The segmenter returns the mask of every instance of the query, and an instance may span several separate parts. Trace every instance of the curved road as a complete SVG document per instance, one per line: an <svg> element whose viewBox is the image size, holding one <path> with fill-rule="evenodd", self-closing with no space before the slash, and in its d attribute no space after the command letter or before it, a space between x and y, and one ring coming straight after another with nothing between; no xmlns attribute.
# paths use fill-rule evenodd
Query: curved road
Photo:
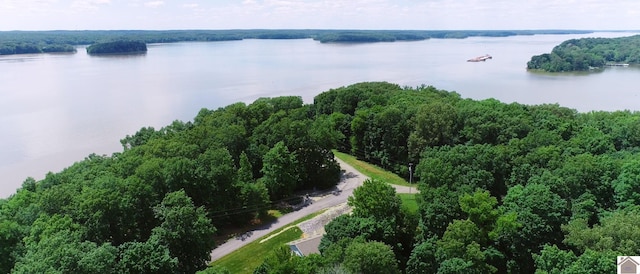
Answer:
<svg viewBox="0 0 640 274"><path fill-rule="evenodd" d="M346 202L348 197L352 195L354 189L361 185L368 177L359 172L352 167L336 157L336 159L344 172L341 180L336 187L341 190L338 195L329 195L299 210L283 215L274 222L254 230L250 234L245 240L241 240L233 238L211 251L211 261L214 261L259 238L266 235L299 219L308 215L326 208L332 207ZM410 188L402 186L393 185L396 189L396 193L414 193L417 191L415 187Z"/></svg>

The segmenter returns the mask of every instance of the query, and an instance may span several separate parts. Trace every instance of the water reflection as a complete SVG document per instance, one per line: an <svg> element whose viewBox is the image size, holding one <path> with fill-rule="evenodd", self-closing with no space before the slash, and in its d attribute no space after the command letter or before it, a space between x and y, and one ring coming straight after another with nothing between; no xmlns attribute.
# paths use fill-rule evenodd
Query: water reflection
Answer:
<svg viewBox="0 0 640 274"><path fill-rule="evenodd" d="M598 74L605 72L608 68L597 68L588 71L584 71L562 72L558 72L554 73L536 70L527 70L528 73L533 76L543 76L548 78L575 77L581 77L590 76Z"/></svg>
<svg viewBox="0 0 640 274"><path fill-rule="evenodd" d="M13 63L19 63L31 61L39 60L43 58L42 54L26 54L24 55L10 55L4 56L0 55L0 62Z"/></svg>
<svg viewBox="0 0 640 274"><path fill-rule="evenodd" d="M100 58L119 59L126 59L135 58L146 57L147 53L148 52L136 52L134 53L123 53L103 54L87 54L89 57L94 58Z"/></svg>

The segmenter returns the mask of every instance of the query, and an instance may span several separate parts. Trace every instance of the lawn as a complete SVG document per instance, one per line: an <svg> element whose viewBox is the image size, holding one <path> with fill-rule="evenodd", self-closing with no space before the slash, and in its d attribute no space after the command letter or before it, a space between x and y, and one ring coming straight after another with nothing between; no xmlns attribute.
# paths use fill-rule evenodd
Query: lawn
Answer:
<svg viewBox="0 0 640 274"><path fill-rule="evenodd" d="M254 269L258 267L264 260L268 256L270 252L287 243L298 239L302 236L302 232L296 225L260 244L260 242L264 237L250 243L230 254L217 260L210 265L215 266L222 266L228 269L232 273L253 273Z"/></svg>
<svg viewBox="0 0 640 274"><path fill-rule="evenodd" d="M325 209L317 212L313 213L295 221L288 225L260 238L221 258L211 263L211 266L221 266L227 268L232 273L253 273L254 269L258 267L264 260L268 256L270 252L283 245L295 240L300 239L303 233L296 225L302 222L310 219L323 213ZM270 238L261 243L261 241L268 238Z"/></svg>
<svg viewBox="0 0 640 274"><path fill-rule="evenodd" d="M407 209L410 212L416 213L418 210L418 204L416 200L416 194L412 193L413 194L402 193L398 193L400 194L396 194L401 198L402 204L402 206Z"/></svg>
<svg viewBox="0 0 640 274"><path fill-rule="evenodd" d="M404 186L411 186L407 181L395 174L387 171L377 166L361 161L350 155L340 152L333 150L334 155L346 163L350 165L363 174L368 177L374 179L378 180L392 184Z"/></svg>

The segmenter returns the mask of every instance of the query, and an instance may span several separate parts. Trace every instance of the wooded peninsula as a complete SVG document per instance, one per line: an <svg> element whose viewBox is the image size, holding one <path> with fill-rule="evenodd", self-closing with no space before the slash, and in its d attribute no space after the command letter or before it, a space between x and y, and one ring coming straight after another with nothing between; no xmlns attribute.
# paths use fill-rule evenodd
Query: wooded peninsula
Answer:
<svg viewBox="0 0 640 274"><path fill-rule="evenodd" d="M640 34L635 36L612 38L585 38L568 40L553 48L553 50L549 53L533 56L527 64L527 69L539 70L549 72L587 71L593 69L602 68L606 66L623 66L631 64L640 64Z"/></svg>
<svg viewBox="0 0 640 274"><path fill-rule="evenodd" d="M417 213L400 208L398 198L385 182L368 182L353 194L353 214L340 216L328 224L320 246L321 253L299 258L279 249L257 269L255 273L405 273L616 273L616 257L640 252L640 178L640 113L627 111L581 113L558 105L536 105L508 104L492 99L477 101L432 86L404 87L384 82L370 82L332 89L316 96L313 103L305 105L300 97L261 98L250 104L237 103L216 109L202 109L191 122L176 121L160 129L146 127L120 141L124 149L109 156L92 154L60 172L47 174L43 180L26 179L19 190L7 199L0 199L0 273L229 273L221 268L206 268L211 250L217 245L211 236L259 220L278 204L290 202L298 191L332 188L340 178L340 169L332 153L333 148L408 178L410 163L416 163L414 178L419 188Z"/></svg>
<svg viewBox="0 0 640 274"><path fill-rule="evenodd" d="M147 43L164 43L194 41L229 41L247 39L312 39L325 43L353 43L376 42L414 41L436 38L451 38L460 39L477 36L498 37L521 35L548 34L585 34L593 31L571 30L287 30L176 30L154 31L145 30L79 31L0 31L0 55L15 54L60 52L75 52L75 46L117 41L115 40L133 40Z"/></svg>

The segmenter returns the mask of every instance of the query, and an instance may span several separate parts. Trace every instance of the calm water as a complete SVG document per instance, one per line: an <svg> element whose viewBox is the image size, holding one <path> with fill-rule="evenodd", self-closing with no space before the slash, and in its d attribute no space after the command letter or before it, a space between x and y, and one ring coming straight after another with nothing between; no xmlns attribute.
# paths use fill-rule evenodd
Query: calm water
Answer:
<svg viewBox="0 0 640 274"><path fill-rule="evenodd" d="M75 54L56 54L0 56L0 197L8 197L29 176L40 179L49 171L57 172L92 153L109 155L121 150L120 139L144 126L162 127L177 119L185 121L191 120L201 108L217 108L239 101L250 103L257 98L296 94L310 103L315 95L329 89L364 81L389 81L405 86L432 85L438 88L459 92L462 96L476 99L495 98L505 102L519 102L528 104L557 103L582 111L627 109L640 110L640 67L610 68L598 73L550 75L529 73L524 68L532 55L547 52L564 40L581 37L609 37L633 35L629 33L599 33L587 35L543 35L500 38L477 38L349 45L321 44L312 40L253 40L201 43L182 43L151 45L146 55L98 57L88 56L82 48ZM489 53L495 59L479 63L467 63L466 59Z"/></svg>

